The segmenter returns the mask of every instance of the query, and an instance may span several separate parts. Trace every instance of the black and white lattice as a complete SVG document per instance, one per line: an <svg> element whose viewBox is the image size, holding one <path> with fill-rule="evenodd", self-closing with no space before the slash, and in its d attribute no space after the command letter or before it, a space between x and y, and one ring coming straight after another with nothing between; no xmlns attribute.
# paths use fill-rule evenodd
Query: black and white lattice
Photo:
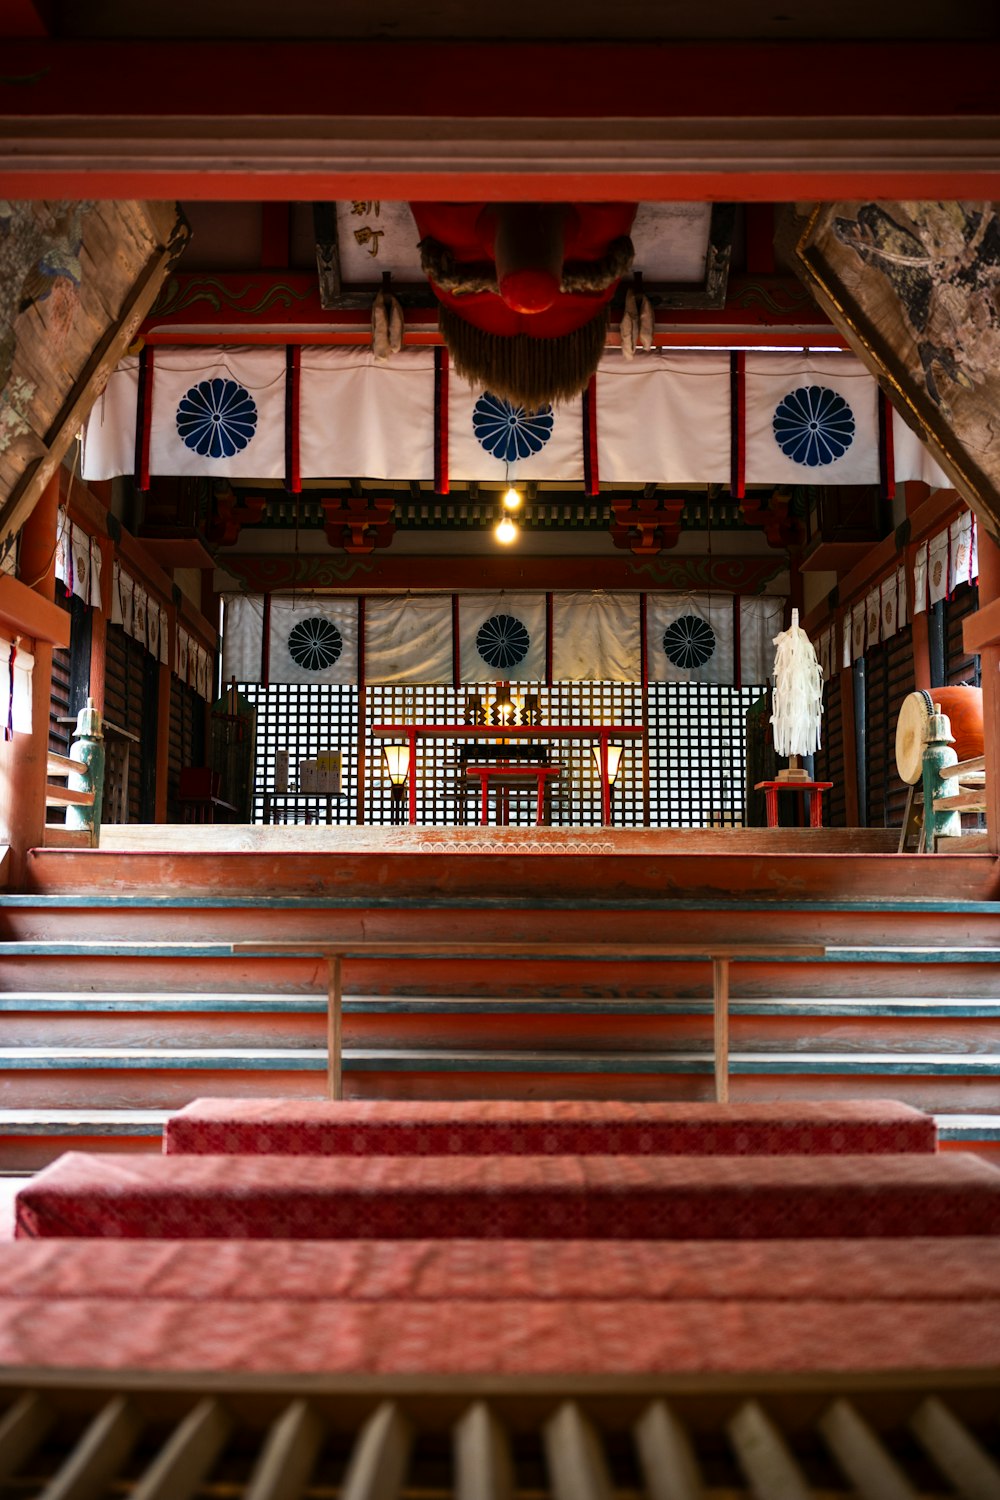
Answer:
<svg viewBox="0 0 1000 1500"><path fill-rule="evenodd" d="M340 630L331 622L321 617L312 617L296 623L288 635L288 650L294 662L306 671L322 671L334 665L342 654L343 642Z"/></svg>
<svg viewBox="0 0 1000 1500"><path fill-rule="evenodd" d="M477 633L476 646L480 656L488 666L504 671L520 664L527 654L530 644L530 633L520 620L510 615L502 614L492 616L484 622Z"/></svg>
<svg viewBox="0 0 1000 1500"><path fill-rule="evenodd" d="M663 634L663 649L668 659L674 666L684 669L695 669L704 665L712 656L716 647L716 637L708 623L699 617L691 614L679 617L668 625Z"/></svg>

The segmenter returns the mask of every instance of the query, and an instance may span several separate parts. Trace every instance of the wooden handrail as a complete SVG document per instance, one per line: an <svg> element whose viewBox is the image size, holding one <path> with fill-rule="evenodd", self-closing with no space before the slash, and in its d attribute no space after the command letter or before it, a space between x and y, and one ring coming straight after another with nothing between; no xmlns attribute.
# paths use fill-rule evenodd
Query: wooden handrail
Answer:
<svg viewBox="0 0 1000 1500"><path fill-rule="evenodd" d="M64 776L72 774L86 775L88 771L87 765L80 761L49 751L47 755L47 775L52 776Z"/></svg>

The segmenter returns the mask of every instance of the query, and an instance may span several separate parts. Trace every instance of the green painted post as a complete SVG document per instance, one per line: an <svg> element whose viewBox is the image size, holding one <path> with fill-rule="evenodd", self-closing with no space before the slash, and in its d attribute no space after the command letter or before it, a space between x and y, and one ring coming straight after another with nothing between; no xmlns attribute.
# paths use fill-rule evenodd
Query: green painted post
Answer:
<svg viewBox="0 0 1000 1500"><path fill-rule="evenodd" d="M74 790L93 791L93 803L89 805L72 804L67 807L67 827L90 829L95 847L99 840L103 798L105 755L101 716L96 709L92 698L88 698L86 707L79 712L74 738L70 751L71 758L87 765L87 773L69 773L68 786Z"/></svg>
<svg viewBox="0 0 1000 1500"><path fill-rule="evenodd" d="M933 713L928 717L923 758L923 776L925 848L928 853L935 850L937 837L961 836L961 815L955 811L934 811L934 800L952 794L957 788L957 782L940 777L942 769L957 764L958 758L953 746L954 741L948 716L941 713L939 704L935 704Z"/></svg>

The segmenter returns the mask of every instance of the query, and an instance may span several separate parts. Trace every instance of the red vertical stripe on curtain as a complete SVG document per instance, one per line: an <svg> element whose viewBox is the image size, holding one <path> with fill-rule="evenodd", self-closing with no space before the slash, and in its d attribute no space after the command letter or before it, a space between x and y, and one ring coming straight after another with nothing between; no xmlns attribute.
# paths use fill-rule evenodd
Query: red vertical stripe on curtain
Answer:
<svg viewBox="0 0 1000 1500"><path fill-rule="evenodd" d="M742 688L741 637L741 595L733 594L733 646L734 668L734 688Z"/></svg>
<svg viewBox="0 0 1000 1500"><path fill-rule="evenodd" d="M461 664L460 631L459 597L456 593L452 598L453 667L453 685L456 690L461 686Z"/></svg>
<svg viewBox="0 0 1000 1500"><path fill-rule="evenodd" d="M446 349L439 347L434 350L434 423L435 431L434 454L434 487L437 494L448 494L450 490L449 467L448 394L448 354Z"/></svg>
<svg viewBox="0 0 1000 1500"><path fill-rule="evenodd" d="M649 677L648 668L648 634L647 595L644 591L639 594L640 646L641 683L644 694L648 688Z"/></svg>
<svg viewBox="0 0 1000 1500"><path fill-rule="evenodd" d="M731 493L733 498L745 498L746 409L746 378L745 374L746 356L742 351L733 351L730 356L731 430Z"/></svg>
<svg viewBox="0 0 1000 1500"><path fill-rule="evenodd" d="M582 403L583 445L585 491L591 497L599 494L599 474L597 428L597 390L595 373L584 392Z"/></svg>
<svg viewBox="0 0 1000 1500"><path fill-rule="evenodd" d="M265 688L269 686L270 635L271 621L271 593L265 593L264 597L262 631L261 656L260 672L261 684Z"/></svg>
<svg viewBox="0 0 1000 1500"><path fill-rule="evenodd" d="M140 491L148 491L150 484L149 466L150 462L150 444L154 366L154 348L146 344L140 352L139 361L135 463L135 486Z"/></svg>
<svg viewBox="0 0 1000 1500"><path fill-rule="evenodd" d="M301 494L300 448L301 347L297 345L286 346L285 405L285 486L288 493Z"/></svg>

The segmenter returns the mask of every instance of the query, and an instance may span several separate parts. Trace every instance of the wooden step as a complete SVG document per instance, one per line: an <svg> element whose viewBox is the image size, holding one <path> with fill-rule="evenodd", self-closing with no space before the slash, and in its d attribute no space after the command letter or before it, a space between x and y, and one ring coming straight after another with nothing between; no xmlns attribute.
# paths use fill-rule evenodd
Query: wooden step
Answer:
<svg viewBox="0 0 1000 1500"><path fill-rule="evenodd" d="M47 755L47 775L59 777L74 774L85 776L89 771L88 765L81 761L49 751Z"/></svg>

